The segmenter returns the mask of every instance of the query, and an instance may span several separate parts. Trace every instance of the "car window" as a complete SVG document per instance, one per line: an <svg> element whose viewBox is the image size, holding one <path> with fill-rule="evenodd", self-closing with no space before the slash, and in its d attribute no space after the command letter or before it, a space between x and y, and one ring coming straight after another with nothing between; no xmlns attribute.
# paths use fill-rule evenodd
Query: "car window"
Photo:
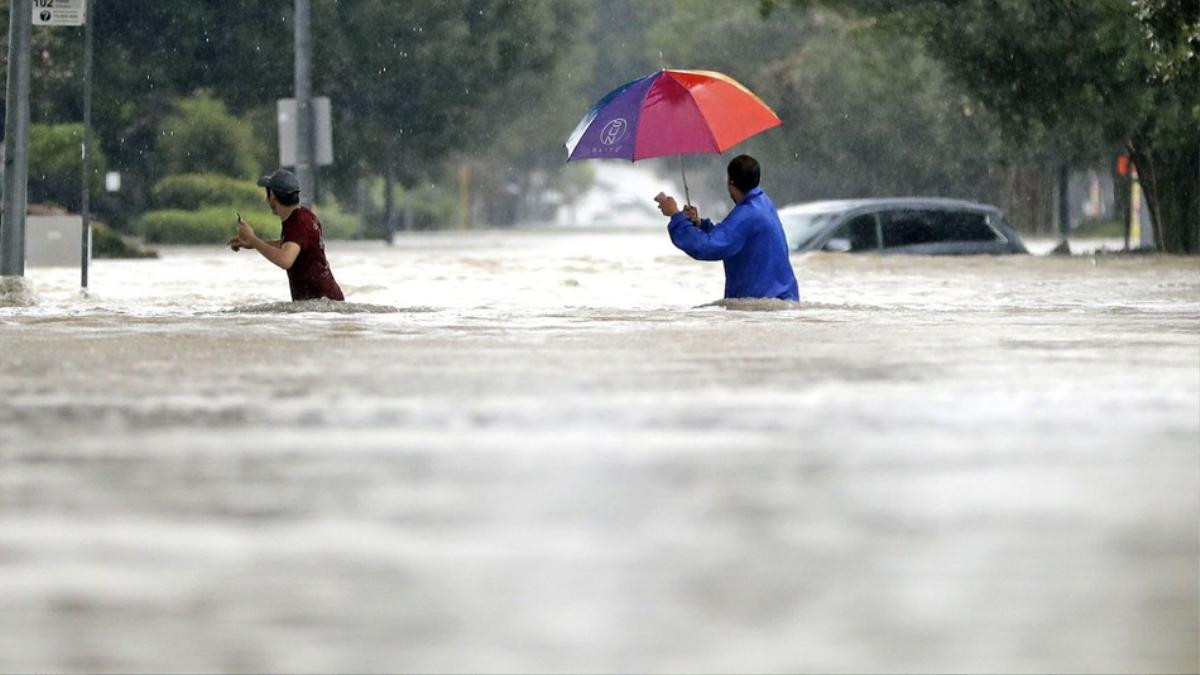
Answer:
<svg viewBox="0 0 1200 675"><path fill-rule="evenodd" d="M826 212L815 212L813 213L784 213L780 214L781 223L790 249L799 249L809 242L812 238L823 230L838 214Z"/></svg>
<svg viewBox="0 0 1200 675"><path fill-rule="evenodd" d="M999 240L998 234L988 225L986 214L965 211L905 210L898 210L880 213L884 248L944 242L990 242Z"/></svg>
<svg viewBox="0 0 1200 675"><path fill-rule="evenodd" d="M874 250L879 249L879 226L874 214L866 214L855 217L839 226L825 246L827 250L856 252Z"/></svg>

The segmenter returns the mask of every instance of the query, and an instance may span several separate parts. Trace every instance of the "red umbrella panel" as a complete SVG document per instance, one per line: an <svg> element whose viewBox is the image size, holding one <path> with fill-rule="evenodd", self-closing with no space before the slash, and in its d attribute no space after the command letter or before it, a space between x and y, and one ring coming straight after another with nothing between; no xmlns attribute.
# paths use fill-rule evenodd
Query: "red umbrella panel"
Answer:
<svg viewBox="0 0 1200 675"><path fill-rule="evenodd" d="M634 161L653 157L722 152L751 136L783 123L759 97L731 78L715 71L664 70L617 87L593 106L580 122L567 141L568 160L591 158L621 158Z"/></svg>

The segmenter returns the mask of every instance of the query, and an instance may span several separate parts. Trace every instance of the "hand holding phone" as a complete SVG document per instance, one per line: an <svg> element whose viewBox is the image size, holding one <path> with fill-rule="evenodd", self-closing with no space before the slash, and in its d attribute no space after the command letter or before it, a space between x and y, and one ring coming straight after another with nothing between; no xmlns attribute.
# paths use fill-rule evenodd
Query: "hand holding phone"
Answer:
<svg viewBox="0 0 1200 675"><path fill-rule="evenodd" d="M237 218L238 233L227 242L227 245L235 252L239 251L244 245L241 235L241 226L244 222L240 213L241 212L235 210L235 214Z"/></svg>

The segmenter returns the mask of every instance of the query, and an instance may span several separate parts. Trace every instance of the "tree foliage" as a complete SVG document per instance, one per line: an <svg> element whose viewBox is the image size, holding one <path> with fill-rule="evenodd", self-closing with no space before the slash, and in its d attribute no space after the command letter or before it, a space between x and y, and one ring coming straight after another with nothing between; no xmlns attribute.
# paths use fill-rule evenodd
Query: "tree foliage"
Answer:
<svg viewBox="0 0 1200 675"><path fill-rule="evenodd" d="M161 155L164 174L214 173L234 178L248 179L257 176L259 168L256 161L255 145L263 141L254 138L251 125L229 114L224 103L204 90L192 96L176 100L173 112L162 119L157 147Z"/></svg>
<svg viewBox="0 0 1200 675"><path fill-rule="evenodd" d="M352 2L327 1L316 4L314 22L324 26L315 46L317 90L333 98L342 157L336 172L353 177L365 173L379 175L391 169L409 186L436 179L441 161L457 151L484 145L480 142L524 115L547 90L545 77L570 45L580 4L573 0L448 0L437 3L398 3L385 0L356 0Z"/></svg>
<svg viewBox="0 0 1200 675"><path fill-rule="evenodd" d="M785 124L739 146L735 151L749 151L765 163L766 181L777 201L915 194L955 196L983 200L994 199L997 181L997 158L1004 146L988 115L947 78L941 65L921 52L920 45L903 38L880 39L870 26L829 13L780 12L763 22L754 5L731 6L712 0L679 3L654 30L665 39L669 63L725 71L757 92L778 113ZM746 45L754 45L754 59L746 58Z"/></svg>
<svg viewBox="0 0 1200 675"><path fill-rule="evenodd" d="M35 125L30 128L28 193L31 201L57 204L71 210L79 210L81 198L82 162L80 149L82 145L83 127L79 124ZM106 162L103 152L93 146L89 179L91 190L96 193L102 186Z"/></svg>
<svg viewBox="0 0 1200 675"><path fill-rule="evenodd" d="M1134 11L1143 28L1145 37L1153 59L1153 73L1155 78L1162 82L1200 83L1200 0L1131 0Z"/></svg>
<svg viewBox="0 0 1200 675"><path fill-rule="evenodd" d="M829 7L877 22L885 32L920 36L923 48L996 117L1009 136L1032 148L1054 147L1065 163L1127 148L1138 167L1162 249L1172 252L1200 253L1200 81L1196 51L1198 15L1196 1L1058 0L1031 3L1018 0L791 0L786 4L803 9ZM762 5L769 12L782 2L763 0Z"/></svg>
<svg viewBox="0 0 1200 675"><path fill-rule="evenodd" d="M154 207L161 209L197 209L210 206L225 206L236 207L250 211L252 207L260 206L265 200L265 191L249 180L240 180L217 174L177 174L168 176L153 187Z"/></svg>
<svg viewBox="0 0 1200 675"><path fill-rule="evenodd" d="M571 47L583 0L455 0L413 3L378 0L313 0L314 93L331 97L335 118L337 163L326 173L348 195L357 176L380 175L392 168L411 183L435 181L457 151L477 149L487 136L523 117L527 106L540 104L552 83L544 77ZM129 3L101 2L92 13L95 24L94 126L113 168L124 172L124 196L114 209L138 212L149 205L150 188L170 169L213 170L238 176L269 168L260 164L274 153L255 150L256 166L250 169L242 156L208 144L178 153L161 141L165 129L179 135L177 100L203 88L240 118L256 120L257 144L272 142L275 100L292 95L293 42L292 3L243 3L234 8L218 3L188 2ZM48 28L34 30L33 110L36 122L79 121L81 114L82 29ZM213 112L209 103L194 102L189 113ZM237 132L237 144L244 144L244 134Z"/></svg>
<svg viewBox="0 0 1200 675"><path fill-rule="evenodd" d="M919 192L990 199L997 188L996 167L1089 159L1127 148L1137 164L1167 250L1200 249L1197 184L1200 111L1196 48L1200 27L1195 0L768 0L738 3L704 0L449 0L434 3L379 0L313 0L314 93L333 99L336 165L322 171L322 184L343 202L363 208L366 180L388 175L408 188L444 194L459 166L470 166L474 191L489 200L490 222L530 217L517 196L569 189L561 143L589 104L616 85L664 66L722 69L757 91L783 115L786 124L738 147L763 157L779 199ZM151 188L170 170L204 168L242 177L275 164L275 100L292 92L292 3L133 3L108 0L96 5L95 135L112 168L123 172L123 192L95 200L115 226L150 206ZM34 30L33 121L76 124L80 118L82 29L40 28ZM208 91L213 103L186 104L214 111L217 100L237 119L234 146L251 148L249 161L240 151L197 142L171 144L188 130L178 124L179 102L199 90ZM724 163L697 159L697 169ZM206 157L202 167L188 163L198 154Z"/></svg>

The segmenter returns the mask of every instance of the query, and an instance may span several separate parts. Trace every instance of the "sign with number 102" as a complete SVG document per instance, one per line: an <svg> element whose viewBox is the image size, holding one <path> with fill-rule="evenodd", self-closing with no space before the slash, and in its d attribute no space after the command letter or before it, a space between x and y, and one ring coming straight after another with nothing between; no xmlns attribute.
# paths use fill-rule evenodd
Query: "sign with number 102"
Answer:
<svg viewBox="0 0 1200 675"><path fill-rule="evenodd" d="M33 25L48 26L79 26L86 24L86 10L87 0L32 0L32 19Z"/></svg>

